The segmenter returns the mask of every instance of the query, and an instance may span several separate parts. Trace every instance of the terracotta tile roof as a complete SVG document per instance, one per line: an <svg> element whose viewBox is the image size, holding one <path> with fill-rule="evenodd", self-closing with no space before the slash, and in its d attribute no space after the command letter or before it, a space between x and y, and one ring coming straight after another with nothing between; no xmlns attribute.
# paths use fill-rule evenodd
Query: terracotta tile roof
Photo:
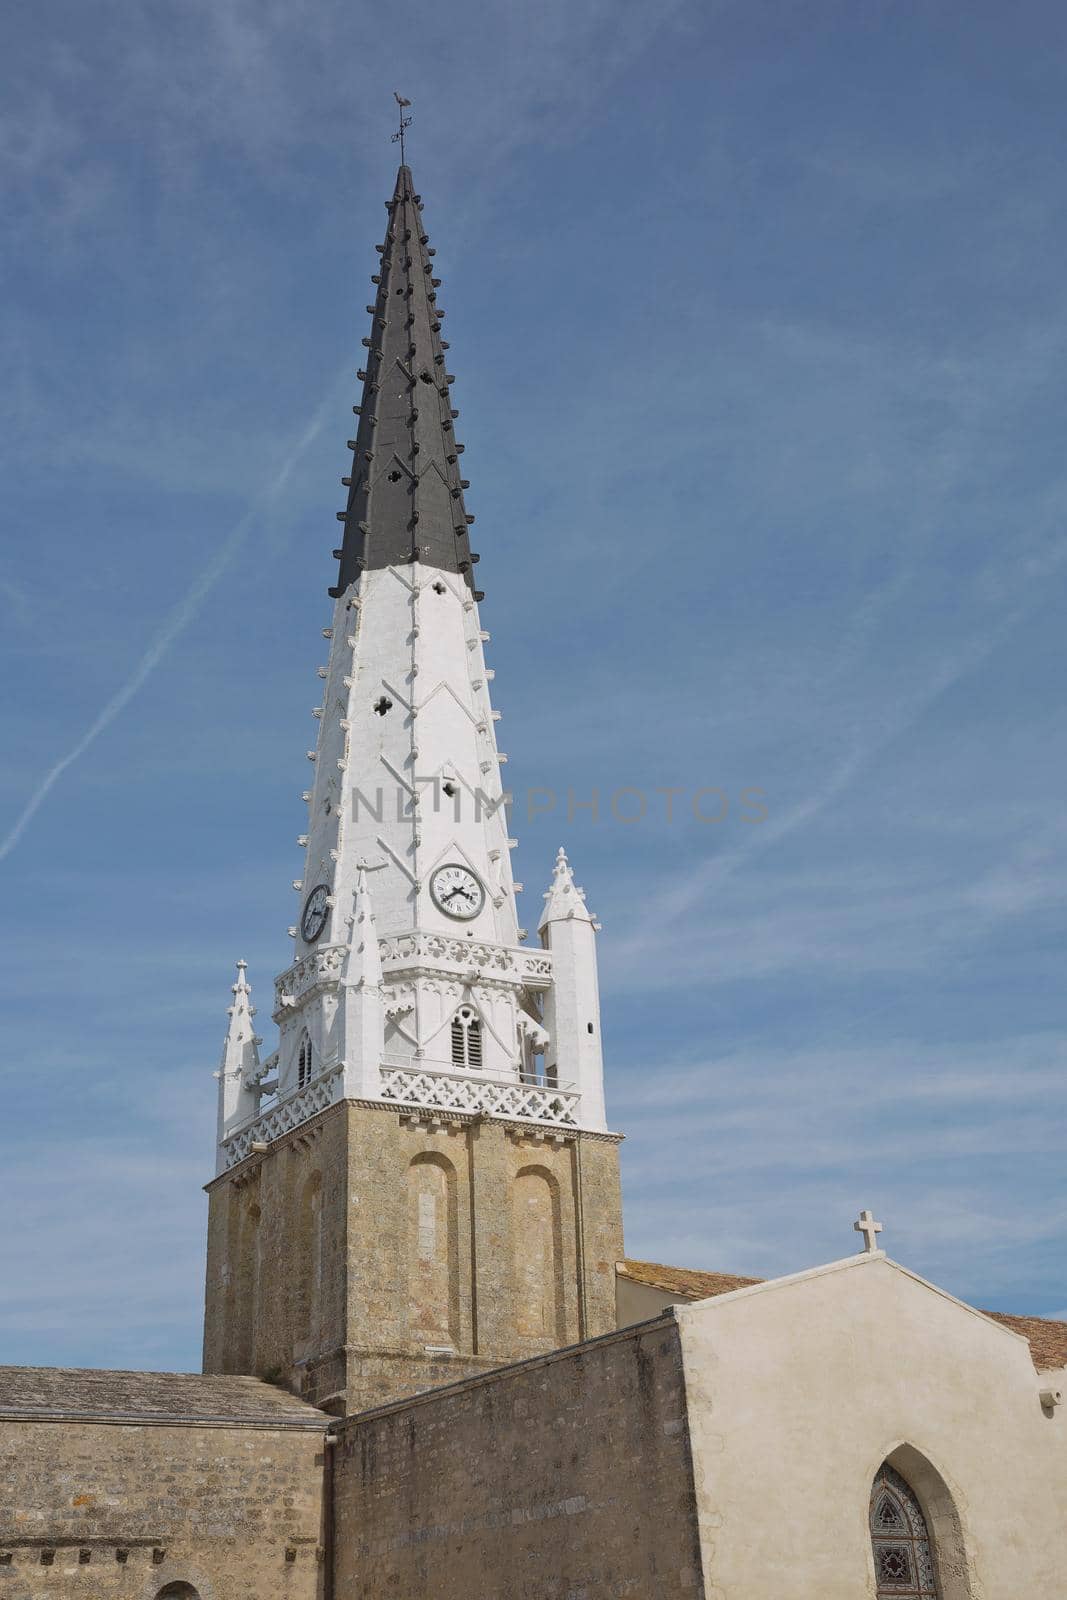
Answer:
<svg viewBox="0 0 1067 1600"><path fill-rule="evenodd" d="M759 1283L760 1279L672 1267L664 1264L626 1259L616 1264L617 1274L638 1283L692 1300L700 1300Z"/></svg>
<svg viewBox="0 0 1067 1600"><path fill-rule="evenodd" d="M1026 1338L1029 1342L1035 1368L1041 1372L1067 1366L1067 1322L1028 1316L987 1311L983 1313Z"/></svg>
<svg viewBox="0 0 1067 1600"><path fill-rule="evenodd" d="M184 1420L284 1427L326 1425L326 1415L280 1388L253 1377L104 1370L0 1366L0 1417L74 1418L174 1422Z"/></svg>
<svg viewBox="0 0 1067 1600"><path fill-rule="evenodd" d="M760 1279L704 1272L627 1259L616 1264L617 1274L635 1282L690 1300L709 1298L764 1281ZM1034 1317L987 1311L982 1313L1028 1339L1035 1368L1041 1372L1067 1366L1067 1322Z"/></svg>

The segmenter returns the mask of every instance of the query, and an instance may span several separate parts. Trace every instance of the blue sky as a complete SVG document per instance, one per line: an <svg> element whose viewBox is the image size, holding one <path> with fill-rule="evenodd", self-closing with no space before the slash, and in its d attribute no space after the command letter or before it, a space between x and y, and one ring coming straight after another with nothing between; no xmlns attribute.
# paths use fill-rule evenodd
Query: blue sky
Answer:
<svg viewBox="0 0 1067 1600"><path fill-rule="evenodd" d="M0 595L4 683L0 885L6 946L0 1361L196 1368L216 1068L235 958L247 958L266 1033L271 978L288 960L308 745L366 303L395 167L392 88L414 100L410 155L441 272L501 722L530 925L562 840L599 916L610 1117L622 1131L629 1253L753 1275L788 1272L851 1252L859 1207L873 1206L894 1256L978 1305L1063 1316L1066 853L1063 616L1067 570L1065 435L1067 15L1052 5L547 0L532 6L146 0L140 7L45 2L7 15L0 167L11 231L0 298L5 526ZM649 797L643 821L615 821L609 798L625 786ZM722 822L694 819L693 792L724 791ZM555 815L524 816L529 788L559 795ZM746 821L740 791L762 790L766 819ZM566 807L598 790L601 817ZM73 754L31 816L46 776Z"/></svg>

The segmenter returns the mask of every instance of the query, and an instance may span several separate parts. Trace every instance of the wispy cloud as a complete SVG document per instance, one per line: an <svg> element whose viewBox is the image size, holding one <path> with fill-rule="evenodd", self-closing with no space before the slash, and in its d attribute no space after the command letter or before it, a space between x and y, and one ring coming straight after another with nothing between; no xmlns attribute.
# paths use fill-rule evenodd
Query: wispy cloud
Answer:
<svg viewBox="0 0 1067 1600"><path fill-rule="evenodd" d="M1058 1034L937 1046L917 1038L794 1051L762 1048L624 1079L612 1095L612 1115L635 1131L625 1152L632 1254L651 1248L689 1265L761 1275L788 1271L799 1262L849 1253L853 1208L875 1204L887 1228L884 1244L908 1265L981 1301L992 1282L1010 1280L1012 1252L1053 1240L1067 1223L1067 1202L1047 1204L1036 1213L1023 1193L1009 1198L999 1190L998 1173L1023 1160L1033 1172L1053 1169L1065 1130L1057 1098L1067 1060Z"/></svg>
<svg viewBox="0 0 1067 1600"><path fill-rule="evenodd" d="M95 742L120 715L167 654L173 643L197 616L208 594L233 560L251 529L279 497L296 465L318 435L335 406L336 385L331 388L328 398L320 403L285 455L262 494L225 536L213 556L156 633L149 646L124 682L111 696L79 738L40 780L11 828L0 844L0 862L12 852L37 812L61 777Z"/></svg>
<svg viewBox="0 0 1067 1600"><path fill-rule="evenodd" d="M247 487L275 474L294 424L345 346L356 346L391 176L394 85L416 102L411 154L442 274L488 598L483 609L516 787L761 785L770 811L762 828L641 825L516 819L529 919L563 829L604 927L601 948L609 1101L626 1141L628 1240L635 1252L751 1272L792 1270L848 1251L857 1207L876 1205L898 1257L987 1304L994 1293L1022 1310L1064 1305L1047 1281L1064 1180L1053 1137L1067 843L1054 821L1065 761L1057 610L1064 590L1064 303L1059 94L1043 100L1013 54L1027 18L983 23L1003 44L997 97L925 13L905 38L871 10L774 19L765 5L550 0L535 10L402 0L370 28L339 0L163 0L126 14L17 7L6 36L0 166L12 237L0 324L0 444L11 532L2 589L7 820L54 785L2 869L14 944L4 1094L21 1149L0 1180L42 1215L40 1260L22 1236L5 1241L23 1358L195 1362L202 1177L211 1160L212 1082L233 955L255 961L258 998L287 958L306 715L334 539L328 486L345 462L322 432L271 507ZM148 1219L159 1209L177 1264L168 1287ZM221 578L210 529L238 539ZM141 1289L144 1319L125 1325L121 1303ZM110 1316L93 1255L116 1285ZM358 94L346 61L359 34Z"/></svg>

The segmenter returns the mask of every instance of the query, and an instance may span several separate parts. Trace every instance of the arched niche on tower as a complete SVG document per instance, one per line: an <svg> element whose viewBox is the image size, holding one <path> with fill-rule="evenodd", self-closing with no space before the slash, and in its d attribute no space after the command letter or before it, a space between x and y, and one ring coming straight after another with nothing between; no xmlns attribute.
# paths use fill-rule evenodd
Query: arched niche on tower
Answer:
<svg viewBox="0 0 1067 1600"><path fill-rule="evenodd" d="M419 1152L408 1165L407 1182L408 1319L411 1338L417 1343L458 1348L460 1315L457 1174L454 1164L440 1152Z"/></svg>
<svg viewBox="0 0 1067 1600"><path fill-rule="evenodd" d="M251 1181L235 1183L231 1191L226 1224L223 1330L220 1369L229 1373L252 1374L254 1334L260 1285L260 1211L258 1182L254 1176Z"/></svg>
<svg viewBox="0 0 1067 1600"><path fill-rule="evenodd" d="M512 1183L513 1301L515 1312L515 1332L521 1344L537 1349L556 1349L566 1340L560 1191L558 1180L548 1168L537 1163L521 1166Z"/></svg>
<svg viewBox="0 0 1067 1600"><path fill-rule="evenodd" d="M939 1600L974 1600L974 1590L970 1579L965 1532L957 1501L945 1478L929 1457L909 1442L903 1441L889 1450L884 1457L884 1463L902 1478L918 1503L928 1534Z"/></svg>
<svg viewBox="0 0 1067 1600"><path fill-rule="evenodd" d="M320 1171L314 1170L306 1176L300 1188L296 1216L293 1328L293 1356L298 1360L307 1353L317 1335L321 1293L322 1195L322 1176Z"/></svg>

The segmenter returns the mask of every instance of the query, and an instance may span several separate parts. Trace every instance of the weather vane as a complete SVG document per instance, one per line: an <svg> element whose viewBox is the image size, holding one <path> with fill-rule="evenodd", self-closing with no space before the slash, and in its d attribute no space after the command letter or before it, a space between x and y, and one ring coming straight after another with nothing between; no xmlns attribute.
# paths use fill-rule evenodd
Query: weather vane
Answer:
<svg viewBox="0 0 1067 1600"><path fill-rule="evenodd" d="M401 165L406 165L404 141L406 130L411 126L412 118L404 115L405 109L411 106L411 102L394 90L394 97L399 107L399 126L397 132L392 135L391 142L400 142Z"/></svg>

